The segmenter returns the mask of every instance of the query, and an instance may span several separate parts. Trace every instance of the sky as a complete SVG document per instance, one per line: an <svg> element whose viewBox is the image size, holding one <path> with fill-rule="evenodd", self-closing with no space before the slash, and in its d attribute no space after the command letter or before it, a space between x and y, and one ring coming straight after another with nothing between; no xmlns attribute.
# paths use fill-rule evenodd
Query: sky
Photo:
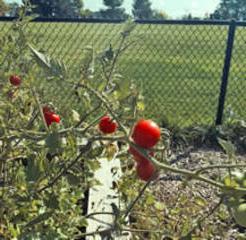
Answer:
<svg viewBox="0 0 246 240"><path fill-rule="evenodd" d="M201 17L208 13L212 13L220 2L220 0L150 0L152 4L152 9L156 9L165 11L170 17L175 18L179 18L186 14L190 13L194 16ZM103 7L103 0L83 0L85 8L87 8L94 11L98 10ZM130 12L131 14L131 9L133 1L134 0L124 0L124 4L123 6L129 14ZM19 0L6 0L6 2L22 2Z"/></svg>

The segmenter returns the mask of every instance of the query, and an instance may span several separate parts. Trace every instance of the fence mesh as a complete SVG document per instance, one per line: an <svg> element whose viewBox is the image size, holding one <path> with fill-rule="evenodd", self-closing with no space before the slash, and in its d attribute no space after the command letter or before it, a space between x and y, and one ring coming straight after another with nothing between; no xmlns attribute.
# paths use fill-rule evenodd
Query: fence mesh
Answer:
<svg viewBox="0 0 246 240"><path fill-rule="evenodd" d="M227 96L225 104L225 112L231 112L233 117L239 119L246 119L246 113L245 109L246 103L246 94L245 96L246 88L246 29L243 27L237 27L235 37L233 51L232 55L230 75L228 83L228 89Z"/></svg>
<svg viewBox="0 0 246 240"><path fill-rule="evenodd" d="M181 126L186 126L194 124L213 124L216 116L223 67L225 55L228 30L228 25L197 25L169 24L137 24L132 37L129 41L137 41L127 50L120 60L119 69L125 77L133 79L142 90L145 101L144 117L150 117L160 122L164 121ZM32 41L38 48L49 55L63 60L69 70L71 76L75 78L79 76L79 67L83 59L86 46L90 45L98 52L105 50L111 43L114 49L119 46L120 36L124 24L109 23L67 22L29 22L24 31L30 36ZM246 112L244 108L246 101L245 67L246 61L246 30L242 27L237 27L232 60L232 64L225 107L232 110L238 117L245 118ZM11 22L0 22L0 39L11 29ZM50 88L53 94L60 91L67 92L66 84Z"/></svg>

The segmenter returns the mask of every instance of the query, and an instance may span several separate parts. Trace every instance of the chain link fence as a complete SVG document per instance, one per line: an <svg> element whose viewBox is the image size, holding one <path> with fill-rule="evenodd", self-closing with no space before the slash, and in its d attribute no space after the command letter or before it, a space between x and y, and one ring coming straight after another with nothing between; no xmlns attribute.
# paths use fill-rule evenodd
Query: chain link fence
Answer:
<svg viewBox="0 0 246 240"><path fill-rule="evenodd" d="M228 49L228 30L231 22L185 21L163 21L151 22L138 22L130 41L138 40L126 50L119 63L119 71L127 78L132 78L141 89L144 97L145 105L144 115L148 118L152 118L159 122L167 122L180 126L185 126L206 124L210 125L215 123L218 112L219 98L221 91L221 82L225 80L223 73L224 64ZM80 76L79 67L83 58L85 49L89 44L98 52L104 51L111 44L113 48L118 48L120 37L124 25L121 21L105 22L86 19L88 20L68 21L63 20L57 21L38 20L30 23L26 26L25 31L33 43L38 45L39 49L51 56L61 59L66 65L73 79ZM236 32L232 39L233 45L230 68L227 93L222 109L233 112L236 118L245 119L246 115L246 97L245 93L246 87L246 30L244 23L236 24ZM11 20L0 21L0 39L11 30ZM52 94L61 91L66 92L67 88L63 85L52 88Z"/></svg>

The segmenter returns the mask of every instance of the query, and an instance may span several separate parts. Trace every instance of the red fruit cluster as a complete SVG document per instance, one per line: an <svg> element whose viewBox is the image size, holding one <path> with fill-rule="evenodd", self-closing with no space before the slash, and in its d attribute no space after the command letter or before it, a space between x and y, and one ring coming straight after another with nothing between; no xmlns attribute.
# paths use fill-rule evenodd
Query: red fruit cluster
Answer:
<svg viewBox="0 0 246 240"><path fill-rule="evenodd" d="M108 116L107 115L105 116L100 119L99 126L100 131L105 134L109 134L113 133L117 130L118 126L119 125Z"/></svg>
<svg viewBox="0 0 246 240"><path fill-rule="evenodd" d="M144 119L137 122L134 127L133 130L132 138L136 144L137 145L142 148L148 151L148 155L150 156L154 156L154 154L151 150L152 147L155 146L160 139L161 135L161 131L159 127L156 123L151 120L144 120ZM133 156L137 163L137 174L141 180L147 181L154 177L156 170L154 164L151 162L142 154L134 148L130 146L129 151Z"/></svg>
<svg viewBox="0 0 246 240"><path fill-rule="evenodd" d="M60 116L56 114L54 114L56 113L52 111L49 107L45 106L44 108L43 106L43 112L44 116L47 126L50 126L53 122L58 123L60 123Z"/></svg>
<svg viewBox="0 0 246 240"><path fill-rule="evenodd" d="M11 75L9 79L10 83L14 86L19 86L20 85L22 81L20 77L17 75Z"/></svg>

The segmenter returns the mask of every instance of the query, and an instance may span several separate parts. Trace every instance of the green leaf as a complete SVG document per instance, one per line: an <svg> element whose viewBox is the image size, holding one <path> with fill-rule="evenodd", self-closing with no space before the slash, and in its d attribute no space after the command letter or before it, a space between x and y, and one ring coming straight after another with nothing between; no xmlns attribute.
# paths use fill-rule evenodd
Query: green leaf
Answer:
<svg viewBox="0 0 246 240"><path fill-rule="evenodd" d="M98 146L97 146L92 149L91 150L88 154L88 157L92 159L97 157L101 155L104 149L104 146L100 146L102 145Z"/></svg>
<svg viewBox="0 0 246 240"><path fill-rule="evenodd" d="M144 111L145 107L144 102L138 102L137 105L137 109L140 111Z"/></svg>
<svg viewBox="0 0 246 240"><path fill-rule="evenodd" d="M40 52L34 48L30 45L29 46L33 54L38 65L45 69L47 72L48 70L48 74L55 76L65 76L67 72L66 66L65 65L62 61L55 59L49 57Z"/></svg>
<svg viewBox="0 0 246 240"><path fill-rule="evenodd" d="M229 158L233 158L231 157L235 156L235 151L236 151L235 147L230 141L226 141L220 138L218 138L218 141L221 146L228 156Z"/></svg>
<svg viewBox="0 0 246 240"><path fill-rule="evenodd" d="M27 181L31 182L35 182L39 179L43 172L43 167L41 163L42 162L39 162L35 155L31 155L28 159L26 170L25 169L26 177Z"/></svg>
<svg viewBox="0 0 246 240"><path fill-rule="evenodd" d="M33 54L37 62L41 67L49 69L51 68L50 58L46 56L34 48L30 45L29 46L29 47Z"/></svg>
<svg viewBox="0 0 246 240"><path fill-rule="evenodd" d="M203 207L207 205L207 203L205 199L201 197L197 196L195 199L195 203L200 206Z"/></svg>
<svg viewBox="0 0 246 240"><path fill-rule="evenodd" d="M71 173L68 173L66 176L69 184L75 186L79 185L80 183L81 182L79 177Z"/></svg>
<svg viewBox="0 0 246 240"><path fill-rule="evenodd" d="M44 221L49 219L52 215L53 213L53 211L48 211L50 212L46 212L40 215L32 220L28 223L26 224L25 228L28 228L34 226L32 225L36 225Z"/></svg>
<svg viewBox="0 0 246 240"><path fill-rule="evenodd" d="M79 122L80 120L80 115L76 110L72 109L72 117L75 122Z"/></svg>
<svg viewBox="0 0 246 240"><path fill-rule="evenodd" d="M87 161L88 166L90 169L91 170L94 172L95 171L99 169L100 169L101 166L99 161L95 160L89 160L91 161Z"/></svg>
<svg viewBox="0 0 246 240"><path fill-rule="evenodd" d="M122 100L130 96L132 95L130 93L129 95L130 84L131 86L131 81L122 77L123 76L117 76L117 91L114 92L115 97L119 100Z"/></svg>
<svg viewBox="0 0 246 240"><path fill-rule="evenodd" d="M159 202L155 202L155 204L154 205L157 210L162 211L166 208L166 205L163 203Z"/></svg>
<svg viewBox="0 0 246 240"><path fill-rule="evenodd" d="M148 195L146 200L146 204L149 205L153 205L155 203L155 199L153 195Z"/></svg>
<svg viewBox="0 0 246 240"><path fill-rule="evenodd" d="M59 134L56 132L52 132L54 133L49 134L45 140L46 145L51 153L56 153L61 147L61 140Z"/></svg>
<svg viewBox="0 0 246 240"><path fill-rule="evenodd" d="M234 178L229 175L224 178L224 182L225 186L235 188L240 186L238 182L237 184L237 182Z"/></svg>
<svg viewBox="0 0 246 240"><path fill-rule="evenodd" d="M56 195L52 193L50 194L49 195L47 200L46 198L45 202L44 200L46 207L53 209L58 209L59 207L59 202Z"/></svg>

